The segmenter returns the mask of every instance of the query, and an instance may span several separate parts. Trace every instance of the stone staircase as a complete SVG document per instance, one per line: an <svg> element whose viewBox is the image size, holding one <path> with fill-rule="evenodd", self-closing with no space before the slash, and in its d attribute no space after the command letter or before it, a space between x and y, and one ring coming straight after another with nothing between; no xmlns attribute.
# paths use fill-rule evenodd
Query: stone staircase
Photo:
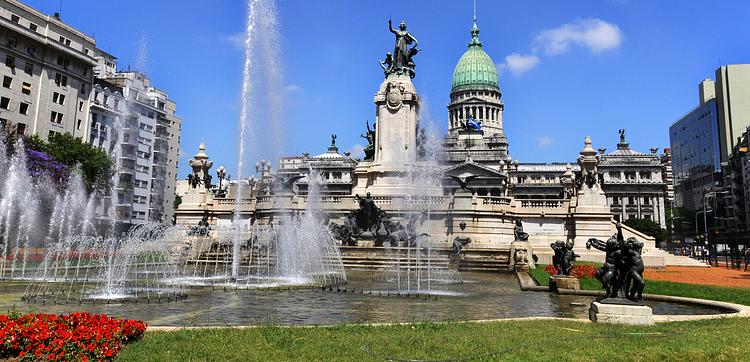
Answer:
<svg viewBox="0 0 750 362"><path fill-rule="evenodd" d="M659 249L652 249L650 254L661 256L664 258L664 266L676 266L699 267L711 267L708 264L692 258L687 256L679 256L671 254L663 250Z"/></svg>
<svg viewBox="0 0 750 362"><path fill-rule="evenodd" d="M390 267L398 262L402 267L425 268L434 268L457 269L461 271L471 271L494 272L509 270L509 250L468 250L462 251L459 257L452 256L450 248L436 248L432 250L429 259L423 252L418 262L413 250L409 251L405 248L359 247L340 246L342 260L345 268L363 270L378 270Z"/></svg>

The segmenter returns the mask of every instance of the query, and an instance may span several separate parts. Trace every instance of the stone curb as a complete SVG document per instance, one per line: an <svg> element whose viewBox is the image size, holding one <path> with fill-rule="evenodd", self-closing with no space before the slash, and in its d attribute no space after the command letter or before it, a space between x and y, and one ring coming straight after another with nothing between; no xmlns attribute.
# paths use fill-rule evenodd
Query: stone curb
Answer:
<svg viewBox="0 0 750 362"><path fill-rule="evenodd" d="M519 321L554 320L587 323L591 323L589 319L577 318L551 317L515 317L511 318L507 318L480 320L452 321L436 322L411 322L389 323L351 323L331 324L309 325L235 325L213 326L148 326L147 331L152 332L167 332L185 330L231 329L251 329L267 327L271 326L285 328L324 328L348 326L369 326L373 327L390 326L405 326L423 323L440 324L462 324L475 323L480 324Z"/></svg>
<svg viewBox="0 0 750 362"><path fill-rule="evenodd" d="M703 315L653 315L654 321L658 323L662 322L681 321L702 320L743 317L750 317L750 306L726 302L704 299L683 297L652 294L644 294L643 296L646 300L687 304L712 307L728 311L727 313ZM536 291L549 291L547 287L538 286L536 280L530 274L518 272L517 275L521 286L521 290ZM602 296L606 293L602 291L586 290L558 289L558 294L569 295L596 296Z"/></svg>

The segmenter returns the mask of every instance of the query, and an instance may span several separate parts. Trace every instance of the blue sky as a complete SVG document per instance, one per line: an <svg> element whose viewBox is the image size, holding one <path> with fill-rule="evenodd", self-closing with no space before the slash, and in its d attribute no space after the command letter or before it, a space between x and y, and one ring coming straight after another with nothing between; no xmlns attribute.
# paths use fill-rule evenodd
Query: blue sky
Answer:
<svg viewBox="0 0 750 362"><path fill-rule="evenodd" d="M704 78L714 78L714 70L721 64L750 62L750 5L747 1L625 0L537 1L478 1L478 21L484 48L501 70L500 84L505 104L504 124L512 156L524 162L574 161L586 135L591 136L596 147L616 148L618 128L626 128L631 147L646 153L649 147L668 147L668 125L698 104L697 84ZM468 42L472 13L472 1L301 1L282 0L277 4L279 28L270 39L280 45L282 81L281 90L261 87L255 91L283 93L282 116L283 139L281 148L270 146L268 132L259 131L252 140L251 162L278 154L323 153L330 140L330 133L336 133L341 151L356 148L365 119L374 120L372 97L383 77L377 62L394 45L386 21L406 19L410 31L419 39L422 52L416 57L417 73L415 84L427 109L423 117L433 120L443 131L447 126L446 111L453 69ZM95 37L99 47L119 57L119 68L138 65L177 102L178 114L183 118L181 176L188 173L187 161L201 142L207 143L207 153L218 163L236 170L243 51L239 45L245 25L247 5L242 1L207 1L189 0L132 1L64 0L62 20ZM59 1L25 0L28 4L48 13L56 12ZM268 122L268 105L258 104L253 122Z"/></svg>

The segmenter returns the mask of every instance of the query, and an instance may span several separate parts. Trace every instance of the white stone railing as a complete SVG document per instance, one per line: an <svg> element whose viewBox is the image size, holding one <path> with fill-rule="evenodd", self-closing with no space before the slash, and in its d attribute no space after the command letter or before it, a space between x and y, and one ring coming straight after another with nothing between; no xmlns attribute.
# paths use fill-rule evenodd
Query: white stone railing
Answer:
<svg viewBox="0 0 750 362"><path fill-rule="evenodd" d="M542 200L538 199L536 200L519 200L521 208L563 208L565 205L564 200Z"/></svg>
<svg viewBox="0 0 750 362"><path fill-rule="evenodd" d="M504 197L500 197L487 196L483 197L479 197L482 199L482 204L485 205L509 205L511 200L510 198Z"/></svg>

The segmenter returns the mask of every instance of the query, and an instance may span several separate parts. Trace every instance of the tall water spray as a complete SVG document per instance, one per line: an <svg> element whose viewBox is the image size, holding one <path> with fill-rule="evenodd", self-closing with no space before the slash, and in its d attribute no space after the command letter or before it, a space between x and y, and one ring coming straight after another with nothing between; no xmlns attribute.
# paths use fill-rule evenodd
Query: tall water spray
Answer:
<svg viewBox="0 0 750 362"><path fill-rule="evenodd" d="M243 191L243 182L245 162L245 151L246 143L250 126L249 121L251 85L251 74L253 59L252 45L255 36L256 22L256 6L257 0L249 0L244 43L244 52L243 79L241 95L240 129L237 174L237 187L233 223L235 230L232 252L231 277L235 278L238 276L240 241L242 234L241 218Z"/></svg>
<svg viewBox="0 0 750 362"><path fill-rule="evenodd" d="M278 18L274 0L249 0L247 4L248 9L246 23L244 45L244 58L241 97L240 130L237 175L237 191L235 197L235 206L233 222L235 229L235 234L232 247L232 263L231 276L237 279L240 264L240 244L245 226L242 217L242 201L245 192L242 178L246 175L245 171L248 150L256 130L251 114L256 115L262 113L257 109L251 109L253 105L259 104L258 97L254 92L264 80L269 91L262 95L268 97L267 108L263 110L268 115L270 122L263 122L271 125L272 134L268 135L274 148L280 148L280 135L281 97L283 97L280 84L281 75L278 39Z"/></svg>

